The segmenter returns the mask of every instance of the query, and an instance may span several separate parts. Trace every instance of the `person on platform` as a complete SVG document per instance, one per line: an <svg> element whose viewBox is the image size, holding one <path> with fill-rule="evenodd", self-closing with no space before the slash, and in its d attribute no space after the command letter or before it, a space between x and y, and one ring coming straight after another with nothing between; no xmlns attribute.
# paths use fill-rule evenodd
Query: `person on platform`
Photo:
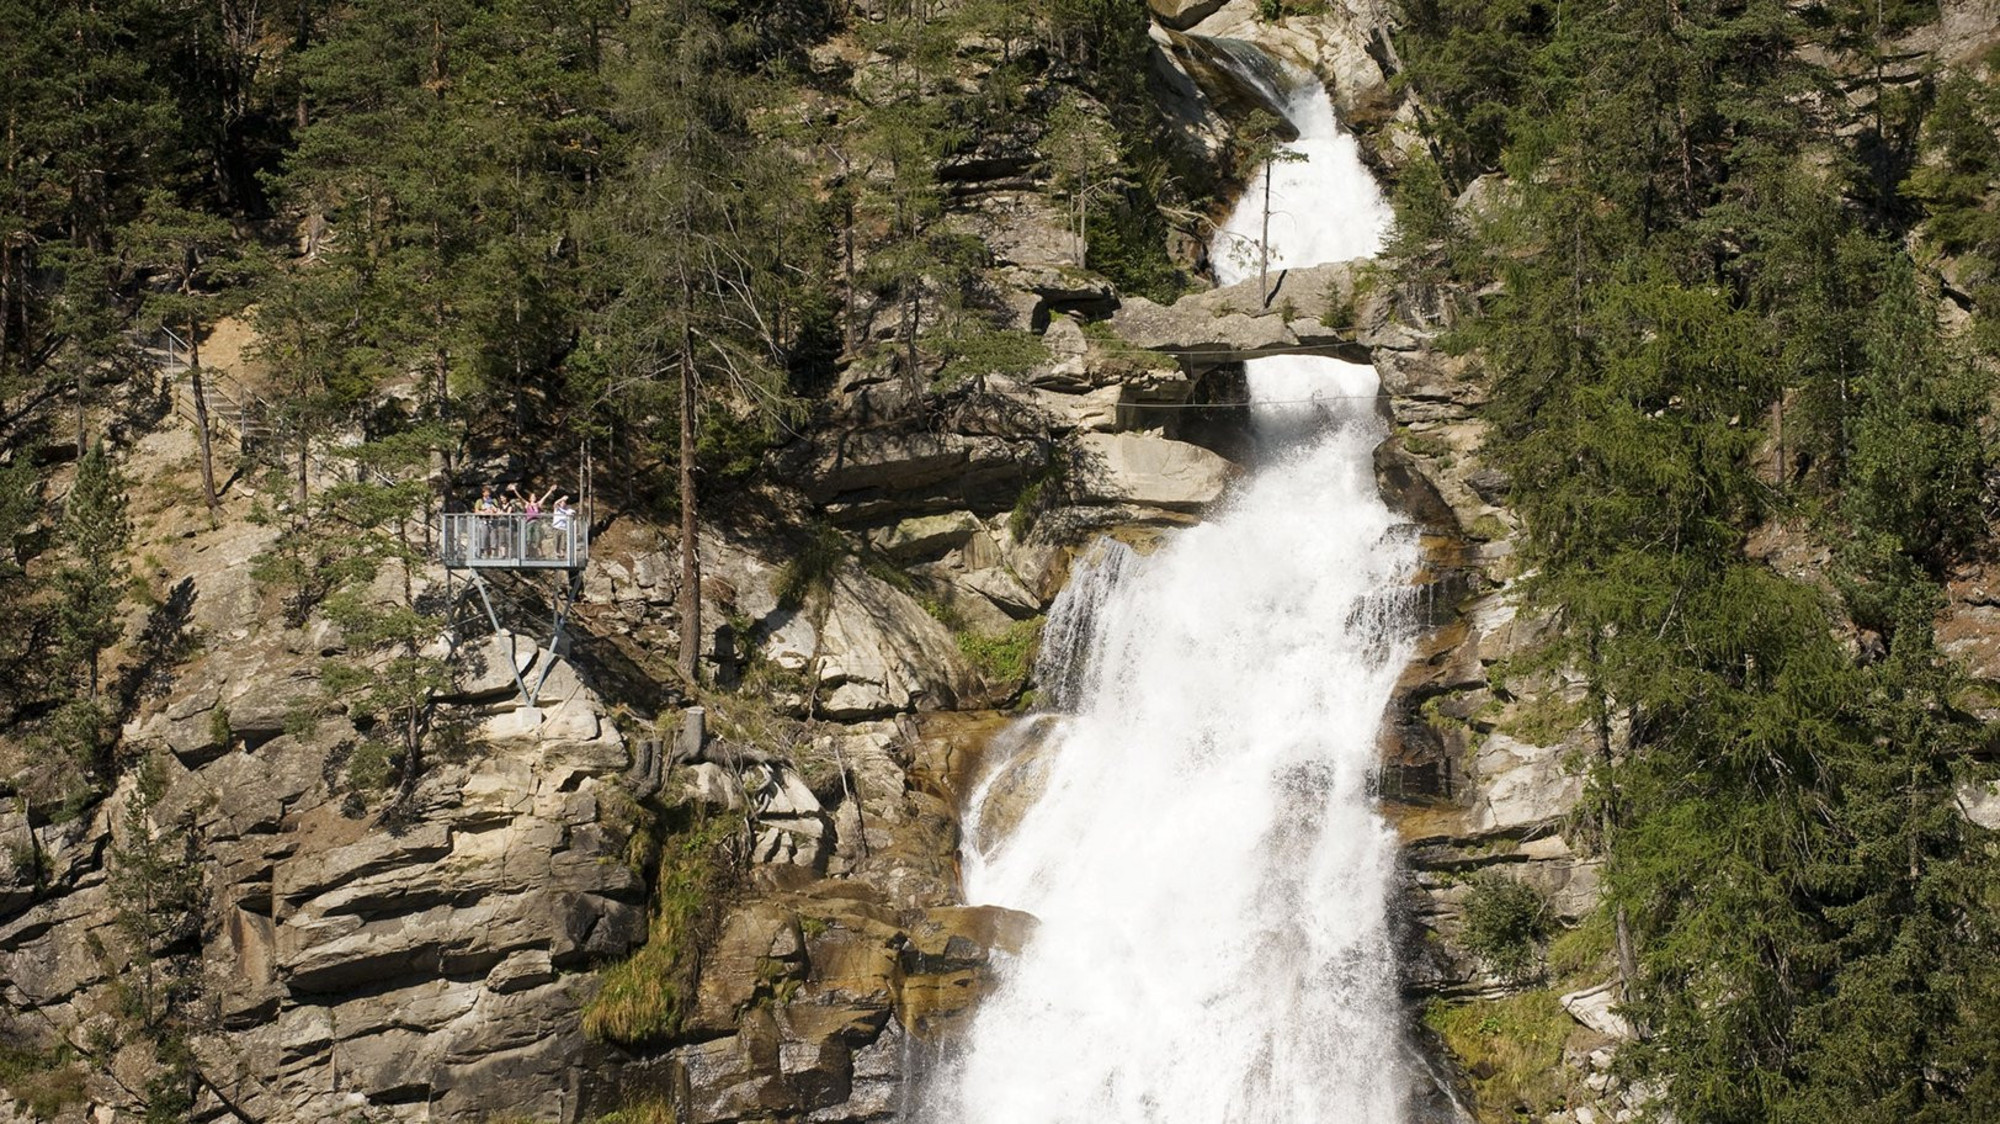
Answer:
<svg viewBox="0 0 2000 1124"><path fill-rule="evenodd" d="M509 493L518 504L520 513L523 517L525 553L527 559L540 559L544 553L544 540L547 529L541 519L544 507L558 488L553 485L539 497L521 494L515 485L509 484Z"/></svg>
<svg viewBox="0 0 2000 1124"><path fill-rule="evenodd" d="M567 558L573 550L572 532L571 528L575 518L575 512L566 493L558 495L555 499L550 518L550 529L556 539L558 549L562 550Z"/></svg>
<svg viewBox="0 0 2000 1124"><path fill-rule="evenodd" d="M474 506L473 511L477 517L478 549L481 557L492 557L496 552L501 536L497 517L504 513L501 504L494 496L492 484L482 486L481 496Z"/></svg>

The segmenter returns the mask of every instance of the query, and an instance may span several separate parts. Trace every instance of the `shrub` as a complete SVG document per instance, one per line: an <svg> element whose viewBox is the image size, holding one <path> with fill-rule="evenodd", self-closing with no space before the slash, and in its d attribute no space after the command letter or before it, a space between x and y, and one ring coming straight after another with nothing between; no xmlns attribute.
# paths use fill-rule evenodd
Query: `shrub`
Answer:
<svg viewBox="0 0 2000 1124"><path fill-rule="evenodd" d="M1548 905L1542 893L1530 885L1491 871L1474 876L1464 910L1462 944L1495 973L1510 979L1524 978L1535 968L1540 944L1548 930Z"/></svg>
<svg viewBox="0 0 2000 1124"><path fill-rule="evenodd" d="M14 1097L37 1119L53 1117L69 1105L80 1104L85 1100L84 1071L72 1059L67 1046L46 1054L0 1043L0 1090Z"/></svg>
<svg viewBox="0 0 2000 1124"><path fill-rule="evenodd" d="M1434 1000L1424 1014L1425 1023L1463 1063L1473 1085L1478 1119L1485 1124L1538 1119L1566 1104L1565 1069L1562 1064L1563 1048L1575 1024L1551 991L1539 990L1503 999L1454 1004Z"/></svg>

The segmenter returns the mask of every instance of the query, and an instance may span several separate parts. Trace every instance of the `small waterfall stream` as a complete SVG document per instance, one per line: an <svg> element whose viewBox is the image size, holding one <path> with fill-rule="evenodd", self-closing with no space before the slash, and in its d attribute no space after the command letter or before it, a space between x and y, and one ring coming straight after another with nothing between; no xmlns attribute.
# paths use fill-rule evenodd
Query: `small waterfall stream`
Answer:
<svg viewBox="0 0 2000 1124"><path fill-rule="evenodd" d="M1283 357L1252 362L1247 375L1265 463L1207 523L1180 532L1148 557L1109 543L1077 572L1049 618L1040 672L1055 712L1024 721L1010 739L1019 750L1006 783L990 782L969 808L964 873L967 900L1029 911L1042 924L977 1012L962 1047L932 1076L918 1118L937 1124L1396 1124L1406 1118L1402 1020L1386 913L1397 849L1372 795L1378 723L1411 646L1407 594L1418 551L1377 494L1371 451L1383 436L1372 368L1323 358ZM1301 76L1293 89L1273 92L1299 130L1303 162L1277 164L1271 194L1274 261L1296 265L1368 255L1376 249L1389 213L1319 84ZM1264 185L1256 181L1216 240L1224 281L1256 275L1255 239L1263 223ZM1040 794L1008 831L993 827L998 788L1020 792L1020 769L1039 770ZM1254 253L1230 255L1247 235Z"/></svg>

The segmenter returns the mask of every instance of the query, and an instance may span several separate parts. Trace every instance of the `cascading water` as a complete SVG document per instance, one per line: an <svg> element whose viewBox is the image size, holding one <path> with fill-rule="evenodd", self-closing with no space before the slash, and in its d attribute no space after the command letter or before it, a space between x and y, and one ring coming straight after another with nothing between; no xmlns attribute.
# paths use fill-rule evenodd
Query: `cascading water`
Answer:
<svg viewBox="0 0 2000 1124"><path fill-rule="evenodd" d="M1268 461L1208 523L1182 531L1149 557L1110 543L1059 598L1046 630L1040 675L1057 713L1029 720L1012 740L1021 749L1002 788L1021 789L1020 770L1040 769L1041 794L1009 832L992 830L993 795L975 794L963 864L967 899L1030 911L1041 925L978 1009L960 1050L932 1077L921 1118L937 1124L1394 1124L1405 1117L1401 1020L1386 915L1396 847L1370 793L1378 723L1410 648L1405 599L1417 550L1378 496L1371 451L1381 438L1372 368L1327 359L1283 357L1249 364L1254 422L1270 448ZM1373 253L1388 217L1383 201L1315 81L1288 100L1306 161L1279 164L1271 193L1276 261L1300 265ZM1256 260L1226 250L1263 227L1264 188L1256 182L1216 241L1224 281L1257 274Z"/></svg>

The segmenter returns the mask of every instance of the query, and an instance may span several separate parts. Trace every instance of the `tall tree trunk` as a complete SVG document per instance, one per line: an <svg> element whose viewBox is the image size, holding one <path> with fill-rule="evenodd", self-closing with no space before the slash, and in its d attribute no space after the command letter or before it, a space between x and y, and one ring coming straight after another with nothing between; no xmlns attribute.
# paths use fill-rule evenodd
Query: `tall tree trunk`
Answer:
<svg viewBox="0 0 2000 1124"><path fill-rule="evenodd" d="M14 238L12 230L0 229L0 370L4 370L10 343L10 327L12 319L12 301L14 265ZM16 140L16 114L10 110L3 146L6 153L5 173L7 182L14 183L19 149Z"/></svg>
<svg viewBox="0 0 2000 1124"><path fill-rule="evenodd" d="M191 318L188 324L190 357L189 378L196 417L201 473L205 502L212 516L219 506L213 468L210 421L199 357L198 324Z"/></svg>
<svg viewBox="0 0 2000 1124"><path fill-rule="evenodd" d="M13 251L10 232L0 229L0 369L4 369L11 342L10 327L12 316L12 300Z"/></svg>
<svg viewBox="0 0 2000 1124"><path fill-rule="evenodd" d="M1260 305L1268 305L1269 295L1267 279L1270 247L1269 224L1271 209L1271 193L1276 161L1274 156L1272 161L1266 164L1264 171L1265 182L1264 186L1262 214L1262 226L1260 246Z"/></svg>
<svg viewBox="0 0 2000 1124"><path fill-rule="evenodd" d="M856 352L859 341L859 334L856 322L857 312L856 292L857 278L854 228L856 220L854 197L851 193L846 197L843 230L844 318L844 354L851 356Z"/></svg>
<svg viewBox="0 0 2000 1124"><path fill-rule="evenodd" d="M696 385L692 333L684 322L680 362L680 425L679 490L681 515L680 538L681 583L679 612L680 634L678 669L691 690L699 684L697 678L701 628L700 609L700 572L697 543L698 526L694 468L695 462Z"/></svg>
<svg viewBox="0 0 2000 1124"><path fill-rule="evenodd" d="M1605 779L1605 794L1601 807L1600 828L1604 850L1608 857L1618 816L1616 785L1613 779L1614 758L1611 742L1607 700L1598 695L1595 722L1601 770ZM1626 907L1621 903L1614 910L1614 943L1619 972L1619 995L1627 1003L1632 999L1632 988L1637 976L1636 954ZM1591 657L1595 660L1595 640ZM1632 720L1636 725L1637 717L1635 713Z"/></svg>

